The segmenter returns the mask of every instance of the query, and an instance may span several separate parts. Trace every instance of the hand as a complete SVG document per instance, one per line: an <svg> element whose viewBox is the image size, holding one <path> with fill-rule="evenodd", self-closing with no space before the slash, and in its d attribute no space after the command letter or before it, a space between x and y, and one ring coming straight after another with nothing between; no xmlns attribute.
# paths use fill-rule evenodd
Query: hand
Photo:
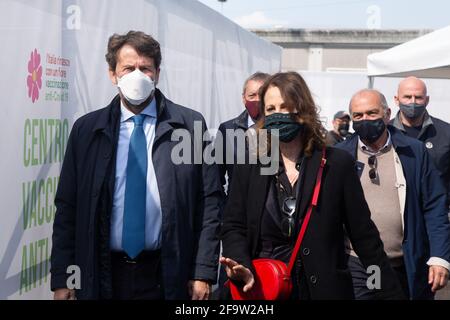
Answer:
<svg viewBox="0 0 450 320"><path fill-rule="evenodd" d="M441 266L433 265L429 267L429 271L428 282L433 287L431 289L433 293L445 287L447 284L449 276L449 271L445 268Z"/></svg>
<svg viewBox="0 0 450 320"><path fill-rule="evenodd" d="M188 291L190 296L192 300L208 300L210 296L211 290L211 284L205 281L199 280L190 280L188 283Z"/></svg>
<svg viewBox="0 0 450 320"><path fill-rule="evenodd" d="M232 280L243 281L245 284L243 288L243 292L249 291L253 286L255 282L254 277L251 271L247 268L233 260L225 257L220 257L220 263L225 266L225 269L228 277Z"/></svg>
<svg viewBox="0 0 450 320"><path fill-rule="evenodd" d="M71 289L63 288L59 288L61 289L56 289L54 293L54 300L76 300L75 294L75 290Z"/></svg>

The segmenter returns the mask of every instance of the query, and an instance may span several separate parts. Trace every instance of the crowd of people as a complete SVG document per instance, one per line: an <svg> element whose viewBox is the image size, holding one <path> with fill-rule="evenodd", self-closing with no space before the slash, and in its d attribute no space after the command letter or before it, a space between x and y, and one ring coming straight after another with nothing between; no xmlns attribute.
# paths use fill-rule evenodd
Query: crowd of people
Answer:
<svg viewBox="0 0 450 320"><path fill-rule="evenodd" d="M182 164L171 161L177 143L172 136L180 128L193 138L200 122L201 134L208 131L202 114L170 101L157 87L162 57L159 42L143 32L131 31L122 35L115 34L109 39L106 57L112 84L118 88L118 93L107 107L89 113L76 121L70 134L55 201L56 210L51 259L51 285L55 299L230 299L230 293L225 283L227 279L248 292L256 283L253 259L268 258L288 262L312 196L319 167L326 161L321 182L320 196L312 214L291 275L293 288L290 299L433 299L436 292L447 285L450 267L450 227L449 220L450 172L450 124L429 115L427 109L430 100L425 83L416 77L405 78L399 84L395 101L400 111L393 117L385 96L375 89L362 89L351 97L347 111L338 111L333 118L333 129L327 132L320 120L317 106L305 81L297 72L281 72L271 75L260 72L250 75L242 87L242 114L219 125L222 143L203 142L201 152L215 145L220 147L220 159L213 163L195 161L195 151ZM68 267L76 264L81 270L81 286L75 288L70 285ZM368 286L369 266L376 266L379 271L379 286ZM271 160L270 164L263 162L260 150L265 150ZM276 170L263 171L275 163ZM248 161L254 153L257 161Z"/></svg>

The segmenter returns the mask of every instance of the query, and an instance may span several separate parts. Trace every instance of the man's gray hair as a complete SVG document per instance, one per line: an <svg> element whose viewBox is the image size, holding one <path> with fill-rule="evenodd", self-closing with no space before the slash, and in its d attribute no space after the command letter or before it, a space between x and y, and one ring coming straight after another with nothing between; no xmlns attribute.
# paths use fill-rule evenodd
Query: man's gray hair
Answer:
<svg viewBox="0 0 450 320"><path fill-rule="evenodd" d="M245 93L246 88L249 81L253 81L264 82L271 76L269 74L261 72L257 71L259 72L256 72L246 79L246 81L244 82L242 94L244 95Z"/></svg>
<svg viewBox="0 0 450 320"><path fill-rule="evenodd" d="M355 97L364 93L374 93L378 95L380 99L381 105L385 114L389 107L385 96L379 91L375 89L362 89L355 93L352 97L349 104L349 110L350 116L352 113L351 106L352 102Z"/></svg>

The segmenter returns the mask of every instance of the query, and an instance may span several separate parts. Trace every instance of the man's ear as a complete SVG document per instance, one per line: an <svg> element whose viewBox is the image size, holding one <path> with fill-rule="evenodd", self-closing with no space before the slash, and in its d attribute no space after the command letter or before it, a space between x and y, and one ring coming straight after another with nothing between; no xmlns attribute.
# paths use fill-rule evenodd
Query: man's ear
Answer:
<svg viewBox="0 0 450 320"><path fill-rule="evenodd" d="M155 82L155 86L158 84L159 80L160 72L160 68L158 68L155 73L155 77L154 82Z"/></svg>
<svg viewBox="0 0 450 320"><path fill-rule="evenodd" d="M385 119L387 122L388 123L390 121L391 117L391 109L389 108L387 108L385 112Z"/></svg>
<svg viewBox="0 0 450 320"><path fill-rule="evenodd" d="M109 77L113 85L117 85L117 77L115 71L114 71L110 69L109 68L108 75L109 73Z"/></svg>
<svg viewBox="0 0 450 320"><path fill-rule="evenodd" d="M397 106L399 106L399 102L400 104L398 96L394 96L394 100Z"/></svg>
<svg viewBox="0 0 450 320"><path fill-rule="evenodd" d="M426 106L429 104L430 96L426 96L426 100L425 105Z"/></svg>

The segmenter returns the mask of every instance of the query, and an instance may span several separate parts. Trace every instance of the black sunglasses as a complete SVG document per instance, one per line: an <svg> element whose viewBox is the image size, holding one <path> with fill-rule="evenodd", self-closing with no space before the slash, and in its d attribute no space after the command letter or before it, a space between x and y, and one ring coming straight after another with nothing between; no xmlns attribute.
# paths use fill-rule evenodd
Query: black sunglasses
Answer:
<svg viewBox="0 0 450 320"><path fill-rule="evenodd" d="M369 171L369 177L372 181L376 179L378 174L377 173L377 159L375 155L373 155L368 158L368 163L371 168Z"/></svg>
<svg viewBox="0 0 450 320"><path fill-rule="evenodd" d="M287 237L291 237L293 233L294 225L294 220L293 216L295 212L296 208L296 198L291 196L290 197L286 197L283 202L282 211L284 214L284 216L281 222L281 227L283 235Z"/></svg>

